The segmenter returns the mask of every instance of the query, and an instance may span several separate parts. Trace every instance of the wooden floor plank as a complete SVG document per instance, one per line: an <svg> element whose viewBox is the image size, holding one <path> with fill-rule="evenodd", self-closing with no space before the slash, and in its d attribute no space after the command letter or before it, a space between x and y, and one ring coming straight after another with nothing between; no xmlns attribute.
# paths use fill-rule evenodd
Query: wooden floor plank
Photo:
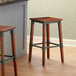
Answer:
<svg viewBox="0 0 76 76"><path fill-rule="evenodd" d="M60 52L59 48L54 48L50 49L50 59L49 61L46 56L46 64L45 67L42 67L42 63L41 61L42 57L41 59L42 52L41 49L37 48L33 48L32 62L29 64L28 59L28 52L27 50L27 54L24 54L26 55L19 57L17 60L17 65L18 63L17 67L18 65L18 76L76 76L76 47L64 47L64 54L65 58L65 62L63 65L60 61ZM12 61L6 64L6 76L14 76L13 71ZM27 48L28 50L28 47Z"/></svg>

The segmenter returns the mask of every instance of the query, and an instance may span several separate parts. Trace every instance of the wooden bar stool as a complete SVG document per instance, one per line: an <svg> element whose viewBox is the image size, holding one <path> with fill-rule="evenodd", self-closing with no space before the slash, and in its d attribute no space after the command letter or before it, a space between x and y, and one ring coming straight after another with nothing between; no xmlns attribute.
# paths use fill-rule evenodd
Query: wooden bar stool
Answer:
<svg viewBox="0 0 76 76"><path fill-rule="evenodd" d="M45 49L47 49L47 57L49 60L50 56L50 49L48 48L59 47L60 47L61 57L61 62L64 63L64 59L63 50L63 46L62 33L61 23L62 19L49 17L41 17L39 18L30 18L31 22L31 28L30 37L29 50L29 62L31 62L32 50L32 46L40 48L42 48L42 65L45 66ZM58 44L50 42L49 33L49 23L58 23L59 34L59 38L60 44ZM33 38L34 24L35 22L40 23L44 24L43 25L43 36L42 41L43 39L42 43L34 43L33 45ZM44 34L47 34L47 42L46 42L45 37L46 35ZM55 46L50 46L50 44L53 44ZM39 46L39 44L42 44L42 46ZM48 45L46 47L45 43L46 44Z"/></svg>
<svg viewBox="0 0 76 76"><path fill-rule="evenodd" d="M16 55L15 57L16 53L15 50L16 52L15 48L15 44L14 33L14 29L17 27L7 26L0 26L0 36L1 46L0 44L1 48L1 56L0 54L1 58L1 62L0 60L1 66L1 76L5 76L5 65L4 65L7 60L13 59L13 63L15 76L17 76L17 70L16 59ZM12 49L12 56L10 55L4 55L4 32L8 32L6 31L10 31L11 35ZM7 59L4 58L7 57Z"/></svg>

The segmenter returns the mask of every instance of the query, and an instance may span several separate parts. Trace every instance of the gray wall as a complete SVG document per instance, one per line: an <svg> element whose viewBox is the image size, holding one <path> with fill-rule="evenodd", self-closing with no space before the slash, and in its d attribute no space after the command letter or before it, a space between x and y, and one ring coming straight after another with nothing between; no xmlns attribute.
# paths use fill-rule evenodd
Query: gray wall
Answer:
<svg viewBox="0 0 76 76"><path fill-rule="evenodd" d="M27 50L26 42L26 38L27 24L27 2L20 2L22 3L17 3L4 6L1 6L0 9L0 27L1 25L4 26L16 26L15 32L15 36L16 50L18 56L25 53L27 51L26 48ZM4 33L4 42L5 50L5 54L11 54L11 41L10 32L6 32L8 33ZM25 41L24 38L24 34L25 36ZM25 46L25 48L22 47Z"/></svg>
<svg viewBox="0 0 76 76"><path fill-rule="evenodd" d="M31 0L27 3L29 3L28 8L29 6L28 12L29 12L28 16L29 14L29 18L32 17L34 17L47 16L52 17L63 18L64 19L62 23L63 33L63 38L66 39L76 39L76 31L75 33L76 29L76 0ZM58 34L57 25L55 24L50 24L50 31L51 37L57 38L58 37L57 32ZM39 36L41 36L42 29L40 28L42 28L40 24L37 24L35 27L35 31L34 35ZM29 36L30 26L30 20L28 23L28 34Z"/></svg>

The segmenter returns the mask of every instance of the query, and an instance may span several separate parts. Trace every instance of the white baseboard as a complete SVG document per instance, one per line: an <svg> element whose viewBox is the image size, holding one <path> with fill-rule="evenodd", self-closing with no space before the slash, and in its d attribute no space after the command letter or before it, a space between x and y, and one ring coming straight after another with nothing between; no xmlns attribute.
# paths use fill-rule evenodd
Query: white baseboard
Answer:
<svg viewBox="0 0 76 76"><path fill-rule="evenodd" d="M63 39L63 42L64 46L69 46L76 47L76 40L68 39ZM33 42L41 42L42 41L42 37L38 36L34 36ZM57 38L50 38L51 43L52 42L59 43L59 39ZM29 34L27 37L27 42L29 42Z"/></svg>

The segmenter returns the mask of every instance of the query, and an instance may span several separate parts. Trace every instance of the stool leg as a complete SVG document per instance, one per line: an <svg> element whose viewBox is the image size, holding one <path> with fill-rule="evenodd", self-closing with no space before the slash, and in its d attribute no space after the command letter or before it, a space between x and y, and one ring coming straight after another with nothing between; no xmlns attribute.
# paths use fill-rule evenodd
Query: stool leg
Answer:
<svg viewBox="0 0 76 76"><path fill-rule="evenodd" d="M4 58L4 40L3 33L0 33L1 46L1 76L5 76L5 71Z"/></svg>
<svg viewBox="0 0 76 76"><path fill-rule="evenodd" d="M58 24L59 32L59 36L60 46L61 58L61 62L64 63L64 59L63 50L63 43L62 36L62 32L61 21L59 21Z"/></svg>
<svg viewBox="0 0 76 76"><path fill-rule="evenodd" d="M48 23L46 27L47 35L47 47L49 47L50 46L49 41L50 43L49 32L49 25ZM49 60L50 56L50 48L47 48L47 57Z"/></svg>
<svg viewBox="0 0 76 76"><path fill-rule="evenodd" d="M33 38L34 26L34 22L31 21L31 26L30 37L29 50L29 62L31 62L32 52L32 48Z"/></svg>
<svg viewBox="0 0 76 76"><path fill-rule="evenodd" d="M11 37L12 49L12 53L15 58L13 60L14 70L15 76L17 76L17 70L16 57L16 52L15 43L14 34L14 30L12 30L11 33Z"/></svg>
<svg viewBox="0 0 76 76"><path fill-rule="evenodd" d="M45 32L46 26L47 25L43 24L43 37L42 41L43 39L43 43L42 54L42 66L45 66Z"/></svg>

